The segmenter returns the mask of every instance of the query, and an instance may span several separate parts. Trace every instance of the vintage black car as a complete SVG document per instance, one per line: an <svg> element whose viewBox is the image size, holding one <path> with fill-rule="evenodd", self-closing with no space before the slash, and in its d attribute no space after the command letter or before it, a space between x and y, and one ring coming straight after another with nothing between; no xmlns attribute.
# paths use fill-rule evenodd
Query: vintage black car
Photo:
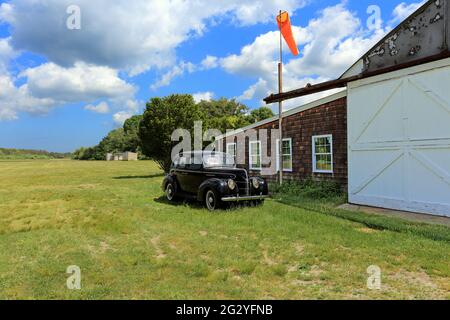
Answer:
<svg viewBox="0 0 450 320"><path fill-rule="evenodd" d="M239 202L249 202L256 205L262 204L268 196L268 183L261 177L249 177L248 172L244 169L236 168L234 157L224 153L200 151L196 152L183 153L175 158L169 174L165 178L162 186L168 200L173 201L177 198L192 198L198 201L205 203L207 208L212 211L225 206L227 204Z"/></svg>

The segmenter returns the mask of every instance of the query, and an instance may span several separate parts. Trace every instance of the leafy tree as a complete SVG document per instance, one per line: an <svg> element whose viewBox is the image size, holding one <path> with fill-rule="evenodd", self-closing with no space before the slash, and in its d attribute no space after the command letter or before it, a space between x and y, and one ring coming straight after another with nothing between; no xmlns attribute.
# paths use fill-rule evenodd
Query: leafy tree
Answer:
<svg viewBox="0 0 450 320"><path fill-rule="evenodd" d="M137 134L139 129L139 124L143 117L142 115L135 115L128 119L124 122L123 128L126 134L133 134L133 133Z"/></svg>
<svg viewBox="0 0 450 320"><path fill-rule="evenodd" d="M167 172L170 170L172 149L176 143L171 141L171 135L176 129L183 128L190 130L192 137L193 135L194 121L205 121L205 114L194 100L191 95L173 95L163 98L153 98L147 105L139 126L139 137L143 154L158 163L161 169Z"/></svg>
<svg viewBox="0 0 450 320"><path fill-rule="evenodd" d="M123 127L126 141L125 144L125 148L123 151L137 152L140 148L140 141L138 133L139 131L139 124L141 121L143 117L142 115L136 115L126 120Z"/></svg>
<svg viewBox="0 0 450 320"><path fill-rule="evenodd" d="M247 116L249 111L248 107L240 103L233 99L231 100L223 98L218 100L202 101L198 105L205 114L206 121L204 128L217 129L225 133L227 130L240 128L249 124Z"/></svg>
<svg viewBox="0 0 450 320"><path fill-rule="evenodd" d="M261 108L253 110L251 112L248 118L249 122L252 123L260 122L260 121L274 117L275 115L271 109L267 107L261 107Z"/></svg>
<svg viewBox="0 0 450 320"><path fill-rule="evenodd" d="M205 114L207 120L204 126L208 128L218 129L224 133L228 130L232 130L244 127L251 124L273 117L275 115L269 107L263 107L250 111L248 107L243 104L238 102L234 99L230 100L223 98L218 100L202 101L198 104Z"/></svg>
<svg viewBox="0 0 450 320"><path fill-rule="evenodd" d="M96 147L86 148L83 147L73 152L73 156L72 156L74 160L91 160L94 158L96 151Z"/></svg>
<svg viewBox="0 0 450 320"><path fill-rule="evenodd" d="M82 155L84 152L84 148L82 148L84 147L80 148L76 150L72 153L72 159L75 160L82 160L80 159Z"/></svg>
<svg viewBox="0 0 450 320"><path fill-rule="evenodd" d="M10 160L19 159L60 159L69 158L73 155L71 153L67 153L49 152L45 150L36 150L18 149L4 148L0 148L0 159L6 159Z"/></svg>
<svg viewBox="0 0 450 320"><path fill-rule="evenodd" d="M125 121L123 128L119 128L111 131L98 145L90 148L81 148L75 151L73 155L73 159L80 160L105 160L105 158L107 153L125 152L140 152L140 143L138 135L139 126L142 116L138 116L134 116Z"/></svg>
<svg viewBox="0 0 450 320"><path fill-rule="evenodd" d="M102 153L103 158L105 157L106 153L110 153L119 152L130 151L126 150L127 146L127 139L123 128L119 128L112 131L99 143L98 148L98 152Z"/></svg>
<svg viewBox="0 0 450 320"><path fill-rule="evenodd" d="M126 120L122 128L111 131L97 146L89 148L80 148L74 152L73 158L80 160L105 160L106 153L125 152L138 152L141 159L152 159L158 163L163 170L168 171L171 163L171 152L174 145L171 140L171 135L174 130L181 128L189 129L193 138L194 121L203 121L203 129L217 129L224 133L229 129L237 129L273 116L273 112L268 108L264 107L250 112L248 107L236 101L223 98L218 100L204 101L196 104L191 95L172 95L164 98L154 98L148 103L144 115L136 115Z"/></svg>

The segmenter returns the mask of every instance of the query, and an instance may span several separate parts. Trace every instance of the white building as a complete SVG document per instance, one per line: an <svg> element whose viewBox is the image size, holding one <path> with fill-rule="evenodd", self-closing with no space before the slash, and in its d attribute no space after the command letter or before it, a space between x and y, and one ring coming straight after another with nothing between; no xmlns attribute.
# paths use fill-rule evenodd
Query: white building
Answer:
<svg viewBox="0 0 450 320"><path fill-rule="evenodd" d="M138 155L137 153L129 152L124 152L122 153L108 153L106 156L106 161L137 161L138 159Z"/></svg>

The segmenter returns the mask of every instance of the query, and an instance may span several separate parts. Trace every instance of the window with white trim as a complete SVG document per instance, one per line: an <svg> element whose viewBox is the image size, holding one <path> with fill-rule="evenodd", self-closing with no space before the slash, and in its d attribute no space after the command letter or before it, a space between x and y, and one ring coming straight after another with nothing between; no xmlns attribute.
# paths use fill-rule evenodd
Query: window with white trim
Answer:
<svg viewBox="0 0 450 320"><path fill-rule="evenodd" d="M262 169L261 150L261 141L252 141L250 142L249 143L249 159L250 169L253 170L260 170Z"/></svg>
<svg viewBox="0 0 450 320"><path fill-rule="evenodd" d="M333 148L332 135L323 135L319 136L312 136L313 150L313 172L318 173L333 173Z"/></svg>
<svg viewBox="0 0 450 320"><path fill-rule="evenodd" d="M235 158L234 159L236 162L237 151L237 147L236 143L228 143L226 146L226 153L231 156Z"/></svg>
<svg viewBox="0 0 450 320"><path fill-rule="evenodd" d="M283 171L289 172L293 172L292 155L292 139L290 138L286 138L288 139L283 139L282 151ZM277 139L276 146L276 166L278 172L279 170L280 165L279 150L279 139Z"/></svg>

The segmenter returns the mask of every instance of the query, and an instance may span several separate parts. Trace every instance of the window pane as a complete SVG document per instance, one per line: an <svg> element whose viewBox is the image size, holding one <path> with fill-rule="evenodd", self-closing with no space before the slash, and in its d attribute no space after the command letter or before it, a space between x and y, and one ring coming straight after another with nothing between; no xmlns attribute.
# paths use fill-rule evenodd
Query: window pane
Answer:
<svg viewBox="0 0 450 320"><path fill-rule="evenodd" d="M283 170L292 170L292 165L291 144L291 140L283 140L282 148L282 152ZM277 157L276 162L277 171L279 171L279 149L278 151L279 145L279 140L277 140L277 149L276 153Z"/></svg>
<svg viewBox="0 0 450 320"><path fill-rule="evenodd" d="M292 170L292 165L291 156L283 156L283 169Z"/></svg>
<svg viewBox="0 0 450 320"><path fill-rule="evenodd" d="M322 138L315 138L315 153L331 153L331 137L324 137Z"/></svg>
<svg viewBox="0 0 450 320"><path fill-rule="evenodd" d="M317 155L316 158L316 169L322 171L331 171L332 169L331 155Z"/></svg>
<svg viewBox="0 0 450 320"><path fill-rule="evenodd" d="M256 156L252 156L251 159L251 167L256 168L260 168L261 166L260 157Z"/></svg>
<svg viewBox="0 0 450 320"><path fill-rule="evenodd" d="M250 162L251 168L261 168L260 146L259 142L251 142L250 145Z"/></svg>
<svg viewBox="0 0 450 320"><path fill-rule="evenodd" d="M320 146L316 147L316 153L331 153L331 147L328 145L322 145L324 146Z"/></svg>
<svg viewBox="0 0 450 320"><path fill-rule="evenodd" d="M234 165L236 160L236 148L237 148L236 144L231 144L227 146L227 153L230 157L225 158L227 159L226 164L230 165Z"/></svg>
<svg viewBox="0 0 450 320"><path fill-rule="evenodd" d="M228 145L227 148L227 153L232 156L235 156L236 154L236 145L234 144L230 144L232 145Z"/></svg>
<svg viewBox="0 0 450 320"><path fill-rule="evenodd" d="M290 141L283 141L283 155L288 155L292 152L291 151Z"/></svg>
<svg viewBox="0 0 450 320"><path fill-rule="evenodd" d="M315 138L314 142L315 146L315 150L314 151L315 153L319 153L319 149L321 145L320 142L321 139L319 138Z"/></svg>
<svg viewBox="0 0 450 320"><path fill-rule="evenodd" d="M259 155L259 143L253 143L252 148L252 154L257 155Z"/></svg>

